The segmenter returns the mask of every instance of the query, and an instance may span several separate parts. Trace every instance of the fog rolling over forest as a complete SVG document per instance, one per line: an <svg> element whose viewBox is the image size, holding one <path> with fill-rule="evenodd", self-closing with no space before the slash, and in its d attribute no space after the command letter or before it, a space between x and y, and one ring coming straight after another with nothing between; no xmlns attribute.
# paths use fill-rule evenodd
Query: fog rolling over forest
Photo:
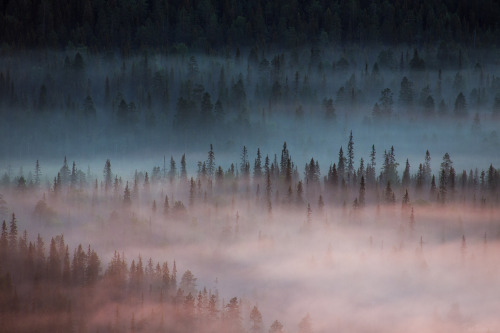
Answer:
<svg viewBox="0 0 500 333"><path fill-rule="evenodd" d="M10 1L0 7L0 332L225 332L229 333L418 332L500 332L499 308L500 268L497 258L500 250L500 87L498 1L467 2L431 1L404 3L383 1L240 1L235 3L212 0L193 2L127 1L91 1L62 4L52 1L33 3Z"/></svg>

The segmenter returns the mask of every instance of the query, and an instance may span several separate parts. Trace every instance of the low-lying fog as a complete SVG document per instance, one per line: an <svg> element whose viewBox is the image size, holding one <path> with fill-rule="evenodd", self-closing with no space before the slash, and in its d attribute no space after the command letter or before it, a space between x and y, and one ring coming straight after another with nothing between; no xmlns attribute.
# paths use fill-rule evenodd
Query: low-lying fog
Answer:
<svg viewBox="0 0 500 333"><path fill-rule="evenodd" d="M176 195L169 184L154 186L147 204L133 203L130 208L124 208L120 198L102 197L100 203L92 205L88 193L76 200L72 197L53 199L49 194L46 200L53 213L50 218L33 216L34 207L42 192L21 197L13 191L5 197L9 208L17 213L20 230L27 229L32 237L39 232L47 239L63 232L66 242L72 246L90 244L101 256L104 271L115 250L124 253L128 262L141 256L145 262L151 257L155 263L176 260L179 278L188 268L196 276L198 289L218 290L220 301L226 303L234 296L241 298L241 316L245 325L249 325L249 314L254 304L260 308L266 328L276 319L283 323L287 332L294 332L301 318L309 312L315 332L343 331L374 332L420 332L424 331L491 332L499 330L498 309L500 305L496 292L500 287L499 265L496 254L500 249L500 213L496 207L454 203L444 205L422 201L414 204L414 221L412 225L410 208L401 208L399 195L396 205L371 204L355 210L350 204L330 203L321 209L313 201L309 218L305 204L292 206L273 200L273 209L269 213L263 195L258 200L251 194L213 196L206 203L198 194L194 204L184 216L164 216L162 198L167 193L171 201L182 200L187 204L186 194L178 181ZM153 212L150 203L155 198L158 211Z"/></svg>

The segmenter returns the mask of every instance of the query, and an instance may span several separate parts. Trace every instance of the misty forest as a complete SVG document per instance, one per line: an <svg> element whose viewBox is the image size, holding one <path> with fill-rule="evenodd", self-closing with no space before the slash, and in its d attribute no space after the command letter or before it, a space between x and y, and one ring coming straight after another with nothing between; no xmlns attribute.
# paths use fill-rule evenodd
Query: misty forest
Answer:
<svg viewBox="0 0 500 333"><path fill-rule="evenodd" d="M400 332L500 332L500 153L500 1L389 1L385 0L285 1L165 1L153 0L97 1L2 1L0 17L0 332L204 332L247 333Z"/></svg>

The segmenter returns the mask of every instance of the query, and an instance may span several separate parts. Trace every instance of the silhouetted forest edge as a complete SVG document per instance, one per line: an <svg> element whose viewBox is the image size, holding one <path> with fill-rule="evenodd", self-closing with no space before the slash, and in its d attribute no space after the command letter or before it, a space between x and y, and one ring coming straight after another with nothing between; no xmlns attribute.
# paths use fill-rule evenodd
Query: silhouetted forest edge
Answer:
<svg viewBox="0 0 500 333"><path fill-rule="evenodd" d="M470 47L497 47L500 31L497 20L500 15L500 4L497 0L477 1L453 1L445 0L416 2L412 1L353 0L345 1L240 1L234 2L217 0L172 2L152 1L97 1L69 2L52 0L40 2L4 1L0 9L0 37L3 49L49 48L59 50L69 45L88 47L92 51L118 51L123 55L134 53L138 50L151 48L163 52L184 53L187 49L208 54L227 52L232 48L254 46L288 48L301 47L312 43L344 45L352 43L360 45L378 44L393 45L403 44L420 46L436 44L442 41Z"/></svg>

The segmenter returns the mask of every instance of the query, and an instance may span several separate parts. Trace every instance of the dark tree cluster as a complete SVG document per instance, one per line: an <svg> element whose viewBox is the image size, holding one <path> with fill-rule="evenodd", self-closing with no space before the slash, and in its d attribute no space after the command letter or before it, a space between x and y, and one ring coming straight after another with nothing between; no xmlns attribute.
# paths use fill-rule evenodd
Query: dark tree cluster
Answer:
<svg viewBox="0 0 500 333"><path fill-rule="evenodd" d="M145 147L163 149L165 141L172 148L180 145L189 146L200 140L218 143L231 142L236 138L272 137L274 122L279 121L287 132L305 120L326 128L339 124L342 115L364 116L367 120L382 124L392 120L416 119L434 124L449 119L459 122L470 119L475 134L482 134L480 124L483 119L499 117L500 80L492 67L486 71L490 55L474 49L463 50L445 42L428 50L425 61L416 48L391 48L379 50L377 58L364 65L365 69L359 73L359 61L367 61L345 51L339 56L331 47L304 49L300 52L277 52L255 47L246 52L232 52L224 59L197 55L165 57L157 53L144 52L141 56L115 59L72 48L62 54L19 53L19 57L13 55L0 58L0 118L0 139L5 143L0 149L7 156L14 156L21 150L28 153L41 152L59 157L70 149L87 154L103 151L125 152ZM33 63L37 71L32 71L25 63ZM401 62L397 60L396 50L401 50ZM484 59L485 63L473 62L472 59Z"/></svg>
<svg viewBox="0 0 500 333"><path fill-rule="evenodd" d="M3 1L0 10L0 40L14 48L48 47L58 49L70 44L87 47L93 50L110 50L117 49L126 54L141 48L152 48L183 53L188 48L210 52L230 46L250 46L255 44L294 47L304 45L313 41L343 43L376 43L397 44L433 43L442 40L473 45L482 45L498 41L500 31L497 22L500 12L500 4L494 0L474 2L468 1L446 1L400 2L356 0L352 1L256 1L245 1L231 2L218 0L198 1L107 1L88 0L83 2L47 1L12 1Z"/></svg>
<svg viewBox="0 0 500 333"><path fill-rule="evenodd" d="M100 257L90 246L86 249L80 244L71 253L62 234L52 238L47 245L39 233L35 241L30 241L26 230L18 236L16 215L12 214L9 226L3 221L0 239L0 307L2 332L68 332L73 331L130 332L183 332L187 331L210 332L220 331L229 332L246 332L245 325L248 321L242 313L241 301L235 296L226 303L219 298L218 290L209 290L197 287L197 279L190 270L186 270L178 281L176 260L170 267L168 262L155 262L150 258L145 262L140 255L130 262L126 260L125 255L115 251L107 266L103 267ZM251 332L263 332L262 314L255 305L248 316ZM311 321L308 314L299 325L299 329L305 325L310 329ZM278 323L282 329L283 325L276 320L271 327L271 331ZM99 316L107 319L99 320Z"/></svg>

